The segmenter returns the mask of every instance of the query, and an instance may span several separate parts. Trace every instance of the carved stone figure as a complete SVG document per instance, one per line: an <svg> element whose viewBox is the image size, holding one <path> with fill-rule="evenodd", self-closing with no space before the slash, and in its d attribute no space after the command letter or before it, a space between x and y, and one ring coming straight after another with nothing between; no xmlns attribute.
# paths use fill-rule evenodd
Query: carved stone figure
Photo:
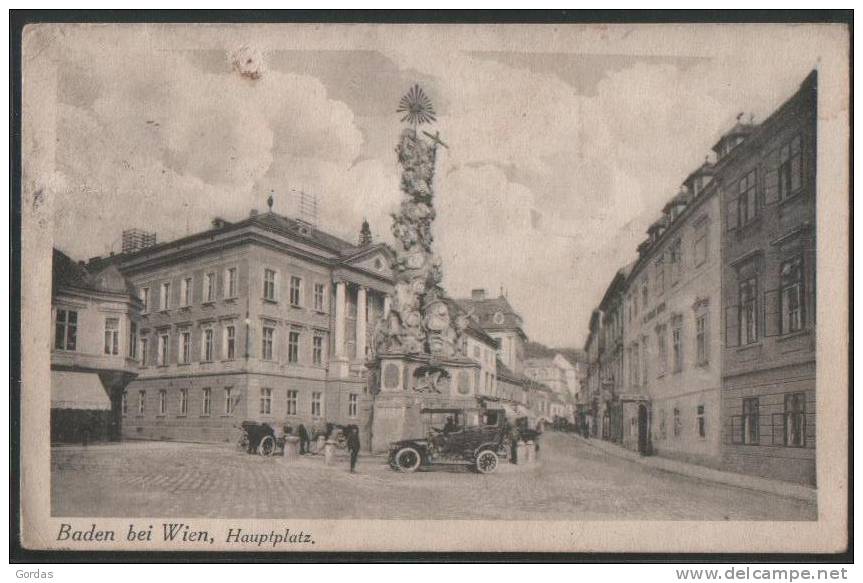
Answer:
<svg viewBox="0 0 863 583"><path fill-rule="evenodd" d="M443 275L440 258L434 254L432 249L433 239L431 226L436 214L433 205L433 184L437 147L444 144L437 136L424 132L425 137L418 134L416 125L434 120L434 116L424 117L421 112L414 111L405 121L410 121L412 127L403 129L396 149L397 159L402 168L400 186L404 196L397 214L393 214L392 232L397 242L392 266L395 280L395 290L391 312L385 324L375 327L374 344L376 354L392 353L427 354L448 357L458 354L461 335L467 324L457 324L449 307L443 300L445 293L440 284Z"/></svg>

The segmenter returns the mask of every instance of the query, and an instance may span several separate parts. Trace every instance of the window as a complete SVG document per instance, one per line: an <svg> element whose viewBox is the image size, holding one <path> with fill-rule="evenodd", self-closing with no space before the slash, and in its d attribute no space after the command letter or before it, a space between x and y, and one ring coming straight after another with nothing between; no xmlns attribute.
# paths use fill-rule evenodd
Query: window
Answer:
<svg viewBox="0 0 863 583"><path fill-rule="evenodd" d="M672 284L676 283L679 279L682 271L681 242L681 239L677 239L670 245L669 252L669 261L671 269L671 278Z"/></svg>
<svg viewBox="0 0 863 583"><path fill-rule="evenodd" d="M179 416L186 416L188 412L188 389L180 389L179 395L180 407L180 411Z"/></svg>
<svg viewBox="0 0 863 583"><path fill-rule="evenodd" d="M649 289L648 291L649 283L646 275L642 283L642 305L643 309L647 308L649 297Z"/></svg>
<svg viewBox="0 0 863 583"><path fill-rule="evenodd" d="M475 360L479 361L481 357L481 350L479 346L475 345L473 349L473 355Z"/></svg>
<svg viewBox="0 0 863 583"><path fill-rule="evenodd" d="M638 296L636 292L633 298L633 314L636 318L638 315L638 310L639 312L638 305Z"/></svg>
<svg viewBox="0 0 863 583"><path fill-rule="evenodd" d="M348 412L348 416L351 418L356 418L358 415L358 393L349 393Z"/></svg>
<svg viewBox="0 0 863 583"><path fill-rule="evenodd" d="M268 415L271 414L272 396L272 389L268 388L260 388L260 414L264 414Z"/></svg>
<svg viewBox="0 0 863 583"><path fill-rule="evenodd" d="M300 332L296 331L290 331L288 337L288 363L298 363L298 353Z"/></svg>
<svg viewBox="0 0 863 583"><path fill-rule="evenodd" d="M192 285L193 281L191 277L187 277L181 281L180 300L180 305L186 307L184 306L189 306L192 302Z"/></svg>
<svg viewBox="0 0 863 583"><path fill-rule="evenodd" d="M291 305L297 307L301 306L301 278L296 276L291 276L290 280L289 299Z"/></svg>
<svg viewBox="0 0 863 583"><path fill-rule="evenodd" d="M128 412L128 390L123 390L121 398L121 412L122 416L126 416Z"/></svg>
<svg viewBox="0 0 863 583"><path fill-rule="evenodd" d="M673 372L680 372L682 369L683 356L682 351L682 325L679 321L673 324L672 335L672 356L673 360L672 364L673 368Z"/></svg>
<svg viewBox="0 0 863 583"><path fill-rule="evenodd" d="M273 352L274 328L265 324L262 329L262 359L267 360L273 360Z"/></svg>
<svg viewBox="0 0 863 583"><path fill-rule="evenodd" d="M157 364L160 366L167 366L169 363L168 353L169 355L170 338L168 333L163 333L159 335L159 342L157 360Z"/></svg>
<svg viewBox="0 0 863 583"><path fill-rule="evenodd" d="M112 318L105 318L104 347L104 353L108 355L119 355L119 318Z"/></svg>
<svg viewBox="0 0 863 583"><path fill-rule="evenodd" d="M660 413L660 439L667 439L667 415L664 409Z"/></svg>
<svg viewBox="0 0 863 583"><path fill-rule="evenodd" d="M77 311L58 309L56 313L55 332L55 349L62 350L75 351L77 343L77 329L78 315Z"/></svg>
<svg viewBox="0 0 863 583"><path fill-rule="evenodd" d="M311 413L313 417L321 417L322 405L322 392L312 392L311 409Z"/></svg>
<svg viewBox="0 0 863 583"><path fill-rule="evenodd" d="M202 391L202 416L211 416L211 388L204 388Z"/></svg>
<svg viewBox="0 0 863 583"><path fill-rule="evenodd" d="M693 246L695 261L695 266L697 267L703 264L707 261L708 253L708 237L706 229L702 229L697 234Z"/></svg>
<svg viewBox="0 0 863 583"><path fill-rule="evenodd" d="M739 287L739 343L742 345L755 343L758 339L757 328L757 282L755 278L750 278L740 282Z"/></svg>
<svg viewBox="0 0 863 583"><path fill-rule="evenodd" d="M322 365L323 359L323 336L319 334L315 334L313 337L313 365Z"/></svg>
<svg viewBox="0 0 863 583"><path fill-rule="evenodd" d="M697 431L699 438L706 438L705 411L705 405L698 405L696 413L696 425Z"/></svg>
<svg viewBox="0 0 863 583"><path fill-rule="evenodd" d="M206 274L204 279L203 302L211 302L215 299L216 287L216 274L211 272Z"/></svg>
<svg viewBox="0 0 863 583"><path fill-rule="evenodd" d="M655 270L656 274L654 282L655 292L656 295L660 295L664 293L665 283L664 261L661 257L659 260L655 262Z"/></svg>
<svg viewBox="0 0 863 583"><path fill-rule="evenodd" d="M138 392L138 416L143 416L145 411L145 406L146 392L142 390Z"/></svg>
<svg viewBox="0 0 863 583"><path fill-rule="evenodd" d="M140 338L140 356L141 360L140 361L143 366L147 366L149 357L149 353L148 349L149 345L148 338Z"/></svg>
<svg viewBox="0 0 863 583"><path fill-rule="evenodd" d="M143 312L145 313L150 311L150 288L148 287L141 288L139 293L139 297L143 305Z"/></svg>
<svg viewBox="0 0 863 583"><path fill-rule="evenodd" d="M225 272L225 292L224 294L226 298L232 298L237 297L237 268L228 268Z"/></svg>
<svg viewBox="0 0 863 583"><path fill-rule="evenodd" d="M270 269L264 269L264 298L271 301L276 301L276 286L275 288L276 272Z"/></svg>
<svg viewBox="0 0 863 583"><path fill-rule="evenodd" d="M707 365L709 361L709 356L707 332L707 314L701 314L696 317L696 361L699 366Z"/></svg>
<svg viewBox="0 0 863 583"><path fill-rule="evenodd" d="M130 322L129 340L129 344L128 353L130 358L135 359L137 358L138 337L138 333L137 324L134 322Z"/></svg>
<svg viewBox="0 0 863 583"><path fill-rule="evenodd" d="M668 353L667 349L666 326L664 325L659 327L657 334L657 342L659 357L657 369L657 376L660 376L664 375L667 369L667 361Z"/></svg>
<svg viewBox="0 0 863 583"><path fill-rule="evenodd" d="M673 408L673 436L678 438L681 434L682 430L682 423L679 408Z"/></svg>
<svg viewBox="0 0 863 583"><path fill-rule="evenodd" d="M789 333L799 331L803 326L802 299L802 270L800 257L782 263L780 271L780 333Z"/></svg>
<svg viewBox="0 0 863 583"><path fill-rule="evenodd" d="M228 416L233 414L234 406L232 391L232 387L226 387L224 390L224 415Z"/></svg>
<svg viewBox="0 0 863 583"><path fill-rule="evenodd" d="M294 390L287 390L287 415L297 415L298 391Z"/></svg>
<svg viewBox="0 0 863 583"><path fill-rule="evenodd" d="M229 325L225 327L224 357L227 360L231 360L235 359L236 333L236 329L234 325Z"/></svg>
<svg viewBox="0 0 863 583"><path fill-rule="evenodd" d="M641 377L641 382L643 386L646 386L648 381L648 337L642 337L641 350L641 362L642 366Z"/></svg>
<svg viewBox="0 0 863 583"><path fill-rule="evenodd" d="M757 212L757 202L756 197L757 193L756 176L756 171L752 170L738 182L738 226L741 227L746 225L756 218Z"/></svg>
<svg viewBox="0 0 863 583"><path fill-rule="evenodd" d="M162 310L168 310L170 307L170 290L171 286L169 282L165 282L161 285L160 308Z"/></svg>
<svg viewBox="0 0 863 583"><path fill-rule="evenodd" d="M795 136L792 140L783 146L780 150L780 164L778 172L779 184L779 193L780 199L785 199L794 194L800 189L802 182L801 136Z"/></svg>
<svg viewBox="0 0 863 583"><path fill-rule="evenodd" d="M759 398L745 398L743 401L743 433L742 440L744 444L752 445L756 445L760 443L759 424Z"/></svg>
<svg viewBox="0 0 863 583"><path fill-rule="evenodd" d="M214 352L214 332L212 328L204 328L202 335L202 360L205 362L210 362L213 360Z"/></svg>
<svg viewBox="0 0 863 583"><path fill-rule="evenodd" d="M188 364L191 360L191 332L188 330L183 330L180 334L180 360L180 364Z"/></svg>
<svg viewBox="0 0 863 583"><path fill-rule="evenodd" d="M166 413L167 407L167 391L163 389L164 390L159 390L159 415L163 417Z"/></svg>
<svg viewBox="0 0 863 583"><path fill-rule="evenodd" d="M325 288L324 284L318 283L314 283L314 310L320 312L325 312Z"/></svg>
<svg viewBox="0 0 863 583"><path fill-rule="evenodd" d="M794 393L785 395L784 404L784 423L785 445L792 447L803 447L805 444L805 393Z"/></svg>

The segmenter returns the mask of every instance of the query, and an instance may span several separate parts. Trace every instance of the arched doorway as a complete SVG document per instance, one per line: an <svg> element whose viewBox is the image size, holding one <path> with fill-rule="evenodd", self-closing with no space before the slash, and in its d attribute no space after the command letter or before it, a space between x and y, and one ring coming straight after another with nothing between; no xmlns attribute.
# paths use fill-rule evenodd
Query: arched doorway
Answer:
<svg viewBox="0 0 863 583"><path fill-rule="evenodd" d="M643 455L649 454L649 437L648 414L648 410L646 404L639 404L638 409L638 452Z"/></svg>

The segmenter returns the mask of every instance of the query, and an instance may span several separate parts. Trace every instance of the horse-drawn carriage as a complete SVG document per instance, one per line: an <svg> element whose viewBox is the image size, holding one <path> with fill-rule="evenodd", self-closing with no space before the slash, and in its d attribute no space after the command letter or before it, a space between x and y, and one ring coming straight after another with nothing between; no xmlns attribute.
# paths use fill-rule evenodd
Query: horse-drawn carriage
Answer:
<svg viewBox="0 0 863 583"><path fill-rule="evenodd" d="M239 449L250 454L257 454L263 456L269 456L283 452L287 436L295 435L292 426L246 420L238 426L239 434L237 440L237 445ZM309 439L311 443L317 443L321 438L333 440L337 448L344 449L347 445L346 426L329 424L323 429L312 429L309 433Z"/></svg>

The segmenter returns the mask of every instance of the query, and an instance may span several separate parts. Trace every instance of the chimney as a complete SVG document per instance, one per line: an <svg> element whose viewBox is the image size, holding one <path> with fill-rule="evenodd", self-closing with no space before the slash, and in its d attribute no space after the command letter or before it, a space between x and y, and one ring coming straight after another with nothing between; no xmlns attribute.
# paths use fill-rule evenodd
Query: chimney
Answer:
<svg viewBox="0 0 863 583"><path fill-rule="evenodd" d="M258 214L258 210L256 209L251 209L250 213L249 214L250 217L256 217Z"/></svg>
<svg viewBox="0 0 863 583"><path fill-rule="evenodd" d="M212 220L212 227L217 230L225 227L227 223L225 220L219 217L217 217Z"/></svg>
<svg viewBox="0 0 863 583"><path fill-rule="evenodd" d="M486 299L486 290L482 288L478 288L471 291L471 300L481 301Z"/></svg>

